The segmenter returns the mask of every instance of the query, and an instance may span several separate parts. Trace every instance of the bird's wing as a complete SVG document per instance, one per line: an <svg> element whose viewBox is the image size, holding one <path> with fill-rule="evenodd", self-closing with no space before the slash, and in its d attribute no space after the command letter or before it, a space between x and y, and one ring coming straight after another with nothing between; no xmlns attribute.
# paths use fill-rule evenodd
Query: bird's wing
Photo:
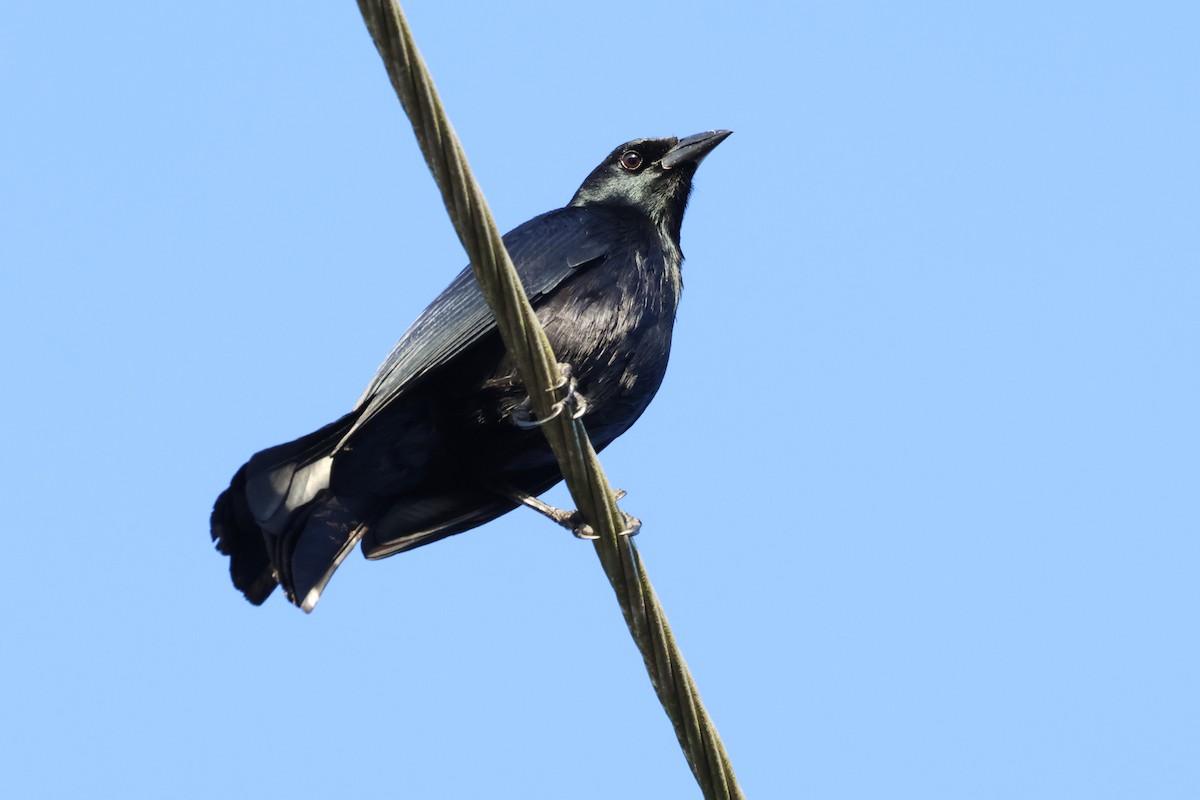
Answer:
<svg viewBox="0 0 1200 800"><path fill-rule="evenodd" d="M415 380L449 361L495 328L496 322L481 293L469 264L426 309L396 344L355 406L361 412L356 423L346 434L344 441L387 406ZM601 209L567 207L534 218L504 236L503 240L529 298L534 305L578 268L604 257L625 238L628 224L621 216Z"/></svg>

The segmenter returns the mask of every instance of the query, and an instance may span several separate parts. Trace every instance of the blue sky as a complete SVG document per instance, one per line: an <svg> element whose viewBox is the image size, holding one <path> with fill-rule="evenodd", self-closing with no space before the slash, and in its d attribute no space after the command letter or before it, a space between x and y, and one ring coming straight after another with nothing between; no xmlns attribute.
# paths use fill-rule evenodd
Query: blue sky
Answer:
<svg viewBox="0 0 1200 800"><path fill-rule="evenodd" d="M410 2L408 17L502 229L564 203L603 155L626 139L729 127L736 132L702 166L683 231L686 287L667 381L647 415L602 460L644 524L640 549L749 797L839 798L1198 797L1200 479L1200 69L1192 4L607 3L584 9L523 1L469 9ZM354 3L13 3L0 10L0 270L8 526L0 771L12 797L126 796L699 797L591 549L527 512L379 564L350 558L311 617L276 599L253 609L232 588L206 529L211 502L250 453L309 431L349 409L396 338L465 261Z"/></svg>

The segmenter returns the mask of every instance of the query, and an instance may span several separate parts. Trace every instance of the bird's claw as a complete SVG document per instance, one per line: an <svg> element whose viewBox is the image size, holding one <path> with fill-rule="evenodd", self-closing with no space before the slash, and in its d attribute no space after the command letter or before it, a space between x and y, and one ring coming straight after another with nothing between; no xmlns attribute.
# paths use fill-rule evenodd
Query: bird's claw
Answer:
<svg viewBox="0 0 1200 800"><path fill-rule="evenodd" d="M625 527L617 531L617 536L637 536L637 531L642 530L642 521L633 515L621 511L620 516ZM577 539L583 539L590 542L600 539L600 535L588 523L580 521L573 529L570 525L565 525ZM571 516L576 518L580 517L580 512L574 511Z"/></svg>
<svg viewBox="0 0 1200 800"><path fill-rule="evenodd" d="M577 539L593 541L600 538L590 524L582 521L581 515L576 511L569 513L570 521L561 523L570 530ZM617 535L623 537L634 536L639 532L642 524L639 519L619 509L623 524L622 530L618 531Z"/></svg>
<svg viewBox="0 0 1200 800"><path fill-rule="evenodd" d="M578 419L584 415L589 407L586 397L578 391L577 380L573 377L570 363L558 363L561 380L553 389L554 395L563 395L552 404L550 412L546 417L539 419L534 416L531 400L527 397L516 409L511 416L511 421L517 428L532 429L546 425L567 410L572 419Z"/></svg>

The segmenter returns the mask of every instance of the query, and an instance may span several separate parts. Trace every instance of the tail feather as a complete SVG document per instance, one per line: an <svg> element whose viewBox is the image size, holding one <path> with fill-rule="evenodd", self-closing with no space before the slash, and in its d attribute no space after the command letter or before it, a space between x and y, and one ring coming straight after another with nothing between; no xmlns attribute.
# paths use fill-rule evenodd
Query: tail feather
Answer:
<svg viewBox="0 0 1200 800"><path fill-rule="evenodd" d="M407 496L395 499L389 509L375 520L363 539L362 548L367 559L380 559L437 541L478 526L514 509L518 504L493 491L484 489L465 489L426 496Z"/></svg>
<svg viewBox="0 0 1200 800"><path fill-rule="evenodd" d="M267 548L260 530L249 509L245 494L245 480L246 468L244 464L236 473L229 487L217 499L210 520L212 536L218 551L230 557L230 571L233 583L252 604L261 605L270 595L278 584Z"/></svg>
<svg viewBox="0 0 1200 800"><path fill-rule="evenodd" d="M331 495L325 494L310 506L309 513L276 541L278 554L277 563L281 564L281 581L286 589L289 600L307 612L312 611L326 585L338 567L363 537L364 528L362 508Z"/></svg>
<svg viewBox="0 0 1200 800"><path fill-rule="evenodd" d="M364 503L349 502L332 495L328 490L333 451L357 416L353 413L307 436L260 452L238 470L227 489L218 497L211 518L211 534L219 552L230 556L230 572L234 584L255 606L263 603L278 584L283 586L290 601L310 612L329 578L362 536Z"/></svg>

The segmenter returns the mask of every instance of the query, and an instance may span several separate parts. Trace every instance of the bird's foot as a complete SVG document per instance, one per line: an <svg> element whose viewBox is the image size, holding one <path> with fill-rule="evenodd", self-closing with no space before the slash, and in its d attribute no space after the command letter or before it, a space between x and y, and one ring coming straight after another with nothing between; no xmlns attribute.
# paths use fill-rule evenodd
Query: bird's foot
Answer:
<svg viewBox="0 0 1200 800"><path fill-rule="evenodd" d="M586 397L577 390L577 381L572 375L572 369L569 363L559 363L560 381L552 390L557 400L552 404L550 412L545 418L539 419L534 416L531 402L528 397L516 408L510 419L515 426L524 429L532 429L540 427L552 421L565 411L574 419L578 419L584 415L588 408Z"/></svg>
<svg viewBox="0 0 1200 800"><path fill-rule="evenodd" d="M502 492L509 498L538 512L570 531L577 539L594 540L600 537L577 510L565 510L552 506L525 492L510 488ZM623 528L618 535L625 536L635 535L640 531L641 523L639 519L619 510L622 517ZM614 493L617 500L622 499L626 494L625 490L617 489Z"/></svg>

